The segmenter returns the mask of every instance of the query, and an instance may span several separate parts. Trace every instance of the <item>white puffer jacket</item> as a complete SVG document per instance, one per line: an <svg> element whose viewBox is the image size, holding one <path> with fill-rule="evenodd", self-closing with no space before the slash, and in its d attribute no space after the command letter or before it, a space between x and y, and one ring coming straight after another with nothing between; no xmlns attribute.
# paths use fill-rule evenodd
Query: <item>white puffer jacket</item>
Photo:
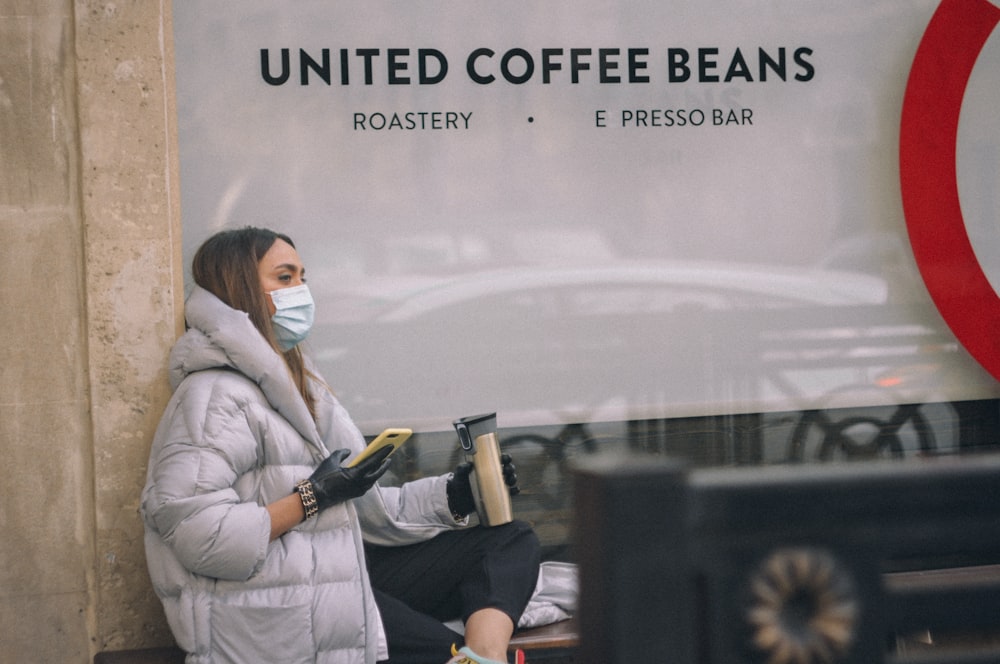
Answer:
<svg viewBox="0 0 1000 664"><path fill-rule="evenodd" d="M382 544L409 544L458 526L448 510L444 476L421 479L396 488L374 488L361 498L329 508L269 544L270 520L264 506L293 492L296 481L306 478L331 451L345 447L356 453L364 447L364 438L329 390L317 382L312 389L317 398L315 422L295 387L281 357L274 352L243 312L234 310L203 289L195 288L185 307L189 329L173 348L170 360L171 383L175 389L154 438L142 503L148 569L178 644L188 653L187 664L277 662L287 663L370 664L386 657L385 639L365 569L362 538Z"/></svg>

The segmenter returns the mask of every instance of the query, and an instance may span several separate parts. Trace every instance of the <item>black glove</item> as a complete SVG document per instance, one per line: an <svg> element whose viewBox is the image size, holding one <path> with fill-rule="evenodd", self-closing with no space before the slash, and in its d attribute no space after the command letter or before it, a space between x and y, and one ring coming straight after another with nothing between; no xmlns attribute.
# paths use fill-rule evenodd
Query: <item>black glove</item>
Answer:
<svg viewBox="0 0 1000 664"><path fill-rule="evenodd" d="M351 468L343 467L342 462L351 452L347 449L338 449L322 462L309 478L317 503L317 507L321 510L338 503L361 496L368 491L388 468L392 460L386 458L394 449L390 446L386 446L370 458Z"/></svg>
<svg viewBox="0 0 1000 664"><path fill-rule="evenodd" d="M475 500L472 491L470 477L473 467L472 463L465 462L458 465L452 476L448 481L446 487L449 509L456 517L461 518L476 510ZM501 454L502 473L511 497L516 495L521 491L517 485L518 480L515 466L509 454Z"/></svg>
<svg viewBox="0 0 1000 664"><path fill-rule="evenodd" d="M501 454L501 460L503 477L511 496L517 495L520 491L518 485L518 478L516 473L516 469L511 457L507 454Z"/></svg>

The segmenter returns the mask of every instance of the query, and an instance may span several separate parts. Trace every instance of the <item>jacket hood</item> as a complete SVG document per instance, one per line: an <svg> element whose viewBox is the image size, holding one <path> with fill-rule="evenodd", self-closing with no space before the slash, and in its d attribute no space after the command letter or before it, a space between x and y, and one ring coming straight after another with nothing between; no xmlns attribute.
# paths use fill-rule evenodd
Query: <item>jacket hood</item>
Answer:
<svg viewBox="0 0 1000 664"><path fill-rule="evenodd" d="M196 285L185 303L185 317L188 328L172 349L169 361L170 386L175 390L186 377L195 372L213 369L229 369L238 371L253 381L260 387L271 406L293 425L303 437L324 449L314 421L292 378L283 357L277 353L254 326L247 313L231 308L210 292Z"/></svg>

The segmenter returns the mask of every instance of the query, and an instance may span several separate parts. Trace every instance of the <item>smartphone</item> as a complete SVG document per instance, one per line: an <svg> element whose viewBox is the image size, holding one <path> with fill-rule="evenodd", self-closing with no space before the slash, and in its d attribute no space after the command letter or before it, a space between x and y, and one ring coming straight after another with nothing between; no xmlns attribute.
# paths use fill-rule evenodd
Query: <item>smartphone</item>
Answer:
<svg viewBox="0 0 1000 664"><path fill-rule="evenodd" d="M390 455L412 435L412 430L405 428L387 428L382 432L354 459L348 463L347 467L353 467L365 460L387 445L393 447Z"/></svg>

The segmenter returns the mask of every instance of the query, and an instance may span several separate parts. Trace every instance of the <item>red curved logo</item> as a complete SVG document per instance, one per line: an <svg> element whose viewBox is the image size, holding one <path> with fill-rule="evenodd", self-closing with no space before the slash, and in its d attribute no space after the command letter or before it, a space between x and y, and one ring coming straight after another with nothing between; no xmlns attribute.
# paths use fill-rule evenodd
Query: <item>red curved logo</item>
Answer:
<svg viewBox="0 0 1000 664"><path fill-rule="evenodd" d="M943 0L931 20L915 55L903 102L900 137L900 173L903 208L915 259L934 303L957 338L975 359L996 378L1000 380L1000 299L990 284L973 250L960 208L956 163L958 123L966 87L976 61L986 41L1000 20L1000 9L986 0Z"/></svg>

